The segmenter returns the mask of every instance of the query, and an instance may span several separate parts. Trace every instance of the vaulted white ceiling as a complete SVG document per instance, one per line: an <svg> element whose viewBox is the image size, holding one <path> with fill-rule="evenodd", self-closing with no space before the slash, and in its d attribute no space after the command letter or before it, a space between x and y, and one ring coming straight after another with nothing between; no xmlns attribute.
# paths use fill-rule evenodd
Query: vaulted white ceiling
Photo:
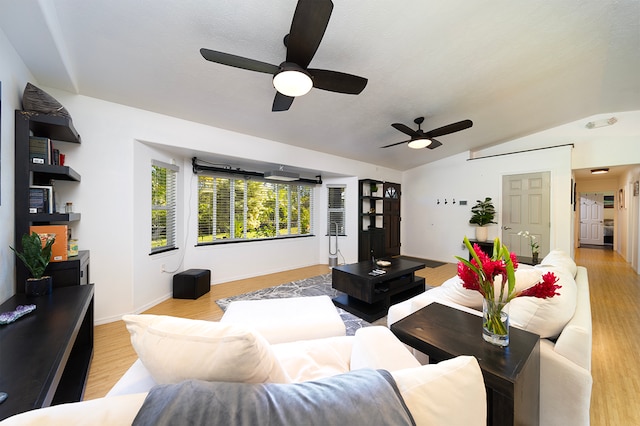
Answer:
<svg viewBox="0 0 640 426"><path fill-rule="evenodd" d="M457 153L506 141L596 114L640 109L640 2L636 0L365 0L334 0L334 9L324 37L310 66L354 74L368 78L368 85L360 95L343 95L315 89L294 101L290 111L275 113L270 110L275 91L269 75L233 68L205 61L198 51L204 47L279 65L286 53L283 38L289 30L297 0L191 0L187 1L93 0L20 1L0 0L0 26L40 84L268 139L401 170L405 170ZM415 129L414 118L425 115L424 131L465 119L473 120L473 128L439 138L443 147L415 151L403 145L381 150L381 146L409 139L389 125L397 121Z"/></svg>

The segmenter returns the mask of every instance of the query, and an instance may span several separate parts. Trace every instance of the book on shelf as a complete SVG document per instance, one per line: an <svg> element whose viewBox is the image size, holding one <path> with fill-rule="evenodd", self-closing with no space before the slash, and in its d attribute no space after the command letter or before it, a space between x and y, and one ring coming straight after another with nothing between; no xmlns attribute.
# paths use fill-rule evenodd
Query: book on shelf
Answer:
<svg viewBox="0 0 640 426"><path fill-rule="evenodd" d="M29 213L55 213L55 203L53 186L42 186L34 185L30 186L29 199Z"/></svg>
<svg viewBox="0 0 640 426"><path fill-rule="evenodd" d="M47 194L46 190L42 188L30 188L29 195L29 213L45 213L48 207L48 203Z"/></svg>
<svg viewBox="0 0 640 426"><path fill-rule="evenodd" d="M52 147L51 142L49 138L32 136L29 139L29 159L30 163L39 164L51 164L51 153Z"/></svg>

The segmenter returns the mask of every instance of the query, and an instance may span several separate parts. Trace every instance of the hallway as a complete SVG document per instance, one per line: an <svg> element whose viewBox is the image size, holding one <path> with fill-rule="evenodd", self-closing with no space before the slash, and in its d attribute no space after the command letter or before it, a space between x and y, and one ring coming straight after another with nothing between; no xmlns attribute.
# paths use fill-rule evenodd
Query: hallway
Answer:
<svg viewBox="0 0 640 426"><path fill-rule="evenodd" d="M593 327L593 342L592 365L593 387L591 406L591 424L595 426L616 425L640 425L640 403L637 398L640 393L640 365L637 360L640 355L640 277L617 252L600 248L577 248L575 255L576 263L588 269Z"/></svg>

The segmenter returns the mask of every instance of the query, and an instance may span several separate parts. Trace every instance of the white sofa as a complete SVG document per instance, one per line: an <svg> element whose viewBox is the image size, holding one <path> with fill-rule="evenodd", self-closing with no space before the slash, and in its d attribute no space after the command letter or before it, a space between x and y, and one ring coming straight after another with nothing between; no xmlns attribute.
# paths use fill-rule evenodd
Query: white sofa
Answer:
<svg viewBox="0 0 640 426"><path fill-rule="evenodd" d="M481 371L475 358L464 356L436 365L421 365L398 339L385 327L368 327L358 330L354 336L344 336L271 344L253 329L241 325L150 315L131 315L124 318L131 335L134 348L140 357L113 388L105 398L55 406L23 413L5 420L2 425L18 425L131 424L143 405L150 389L157 383L181 383L185 379L197 379L212 382L233 382L254 383L256 387L264 383L283 383L288 386L331 380L361 369L384 369L391 373L404 402L417 424L446 425L454 424L481 425L486 424L486 396ZM209 419L208 424L214 424L216 419Z"/></svg>
<svg viewBox="0 0 640 426"><path fill-rule="evenodd" d="M561 251L555 249L535 267L521 264L516 273L516 288L525 288L536 282L543 272L552 271L559 277L560 295L550 299L538 299L531 297L522 297L512 300L509 312L511 325L540 335L540 425L588 425L590 421L590 403L592 384L591 368L592 330L588 277L586 268L577 266L571 258ZM482 296L477 292L464 289L458 277L453 277L440 286L391 307L388 314L388 325L392 324L431 303L436 302L479 315L482 309ZM422 362L426 361L423 354L414 353Z"/></svg>

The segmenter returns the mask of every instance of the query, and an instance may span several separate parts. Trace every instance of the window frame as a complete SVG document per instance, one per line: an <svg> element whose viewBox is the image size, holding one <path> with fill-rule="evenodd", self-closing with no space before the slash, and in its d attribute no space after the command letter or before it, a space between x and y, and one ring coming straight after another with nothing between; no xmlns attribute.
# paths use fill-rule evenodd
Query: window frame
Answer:
<svg viewBox="0 0 640 426"><path fill-rule="evenodd" d="M150 255L153 255L169 251L178 249L177 242L177 238L178 226L177 221L178 217L178 178L179 166L170 164L157 160L151 160L151 218ZM164 234L165 244L158 245L159 238L154 237L154 227L158 226L157 221L154 217L158 216L155 212L165 212ZM155 193L155 169L164 169L164 197ZM163 202L156 204L156 201L160 198L164 198Z"/></svg>
<svg viewBox="0 0 640 426"><path fill-rule="evenodd" d="M198 202L198 214L196 236L196 246L203 246L234 243L309 237L315 236L314 222L315 198L314 185L298 181L284 182L234 174L204 172L198 174L197 190ZM251 182L259 182L263 187L258 189L260 195L270 191L268 195L274 197L269 202L268 208L272 208L274 217L266 223L261 220L260 225L268 225L273 227L273 235L261 236L255 236L260 230L249 226L249 204L253 202L251 194L256 190L255 186L250 188ZM219 201L217 196L218 186L223 179L229 182L229 198L228 202L230 213L228 227L230 228L229 237L217 238L218 232L217 204ZM238 208L235 188L237 180L243 182L242 219L241 232L236 232L236 227L240 226L238 217L233 215L232 210ZM212 183L206 187L212 191L211 200L211 217L207 217L206 213L203 209L203 199L201 191L206 189L202 179L212 179ZM307 222L303 217L303 210L308 211L310 215ZM203 234L201 228L210 228L211 233ZM309 196L308 205L301 201L305 196ZM300 230L304 225L309 231L302 234ZM295 209L296 220L292 220L292 213ZM287 203L281 204L284 195ZM257 220L254 216L252 224ZM206 220L200 219L204 215ZM291 195L297 192L296 196Z"/></svg>
<svg viewBox="0 0 640 426"><path fill-rule="evenodd" d="M346 221L347 217L346 212L346 198L347 184L327 184L327 235L332 235L331 223L332 213L341 214L342 218L342 228L338 227L338 236L347 236L346 227ZM342 207L332 207L332 196L331 192L336 189L340 189L342 203Z"/></svg>

